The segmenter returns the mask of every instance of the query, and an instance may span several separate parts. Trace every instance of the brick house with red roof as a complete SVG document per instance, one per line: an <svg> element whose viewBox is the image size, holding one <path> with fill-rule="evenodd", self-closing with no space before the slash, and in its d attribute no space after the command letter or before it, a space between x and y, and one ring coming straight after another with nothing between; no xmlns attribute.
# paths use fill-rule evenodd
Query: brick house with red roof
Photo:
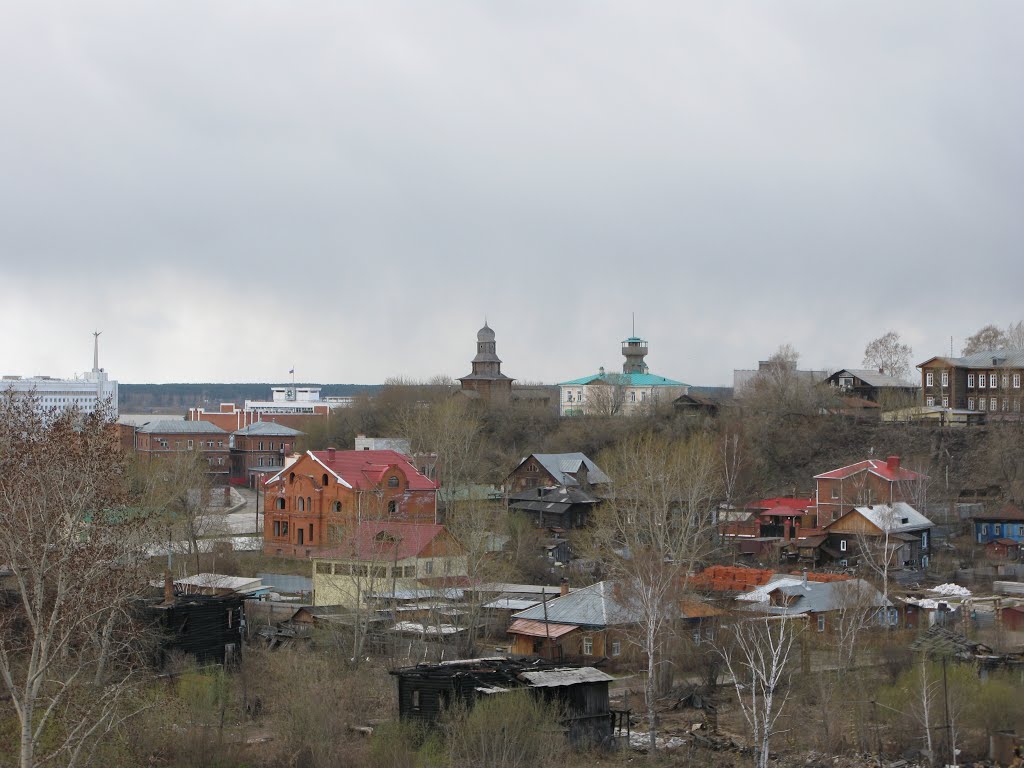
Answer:
<svg viewBox="0 0 1024 768"><path fill-rule="evenodd" d="M407 456L392 450L362 451L309 451L292 464L276 474L265 483L264 552L269 555L308 557L326 549L335 548L342 542L345 530L364 522L383 521L432 524L437 522L437 484L418 471Z"/></svg>
<svg viewBox="0 0 1024 768"><path fill-rule="evenodd" d="M913 504L919 501L913 497L928 476L902 466L899 456L889 456L885 461L869 459L815 476L818 526L823 528L856 507L903 502Z"/></svg>

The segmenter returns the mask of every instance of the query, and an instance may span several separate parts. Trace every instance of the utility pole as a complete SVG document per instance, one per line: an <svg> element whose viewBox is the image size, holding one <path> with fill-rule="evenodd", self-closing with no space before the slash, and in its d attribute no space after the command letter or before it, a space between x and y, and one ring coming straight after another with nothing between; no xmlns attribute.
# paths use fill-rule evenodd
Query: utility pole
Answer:
<svg viewBox="0 0 1024 768"><path fill-rule="evenodd" d="M951 760L950 765L954 766L957 764L955 747L952 736L952 724L950 720L947 672L947 659L944 655L942 664L943 674L943 689L944 703L945 725L947 736L947 741L951 756Z"/></svg>

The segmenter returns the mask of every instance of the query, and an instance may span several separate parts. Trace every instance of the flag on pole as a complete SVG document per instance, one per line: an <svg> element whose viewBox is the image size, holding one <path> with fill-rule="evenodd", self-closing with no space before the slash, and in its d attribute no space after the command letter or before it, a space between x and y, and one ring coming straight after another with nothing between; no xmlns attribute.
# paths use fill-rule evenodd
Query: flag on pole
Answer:
<svg viewBox="0 0 1024 768"><path fill-rule="evenodd" d="M289 374L293 374L295 373L294 369L291 369L289 372Z"/></svg>

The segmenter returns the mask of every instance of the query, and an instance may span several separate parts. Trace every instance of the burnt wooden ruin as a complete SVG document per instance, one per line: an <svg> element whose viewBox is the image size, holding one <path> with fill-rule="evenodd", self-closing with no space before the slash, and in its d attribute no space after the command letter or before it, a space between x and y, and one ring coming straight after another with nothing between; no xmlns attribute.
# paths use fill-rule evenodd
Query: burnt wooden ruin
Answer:
<svg viewBox="0 0 1024 768"><path fill-rule="evenodd" d="M397 678L399 713L401 719L429 723L435 722L447 707L458 704L469 707L483 697L498 695L517 689L526 689L546 703L554 705L561 713L561 723L573 746L610 745L613 740L613 725L624 715L610 709L608 684L613 678L596 668L559 665L539 659L519 660L500 658L484 658L431 664L424 664L392 670L391 674Z"/></svg>

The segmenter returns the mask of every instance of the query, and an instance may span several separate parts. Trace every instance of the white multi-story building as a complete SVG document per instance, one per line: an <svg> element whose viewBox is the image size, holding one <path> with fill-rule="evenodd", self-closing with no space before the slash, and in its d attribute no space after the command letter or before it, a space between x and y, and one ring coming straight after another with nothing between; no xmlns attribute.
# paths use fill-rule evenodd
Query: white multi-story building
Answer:
<svg viewBox="0 0 1024 768"><path fill-rule="evenodd" d="M77 409L80 413L91 414L104 405L113 419L118 416L118 382L110 379L107 373L98 364L98 331L94 335L94 358L92 370L72 379L61 379L48 376L3 376L0 380L0 390L11 390L17 393L35 397L38 409L49 414L57 414L70 409Z"/></svg>

